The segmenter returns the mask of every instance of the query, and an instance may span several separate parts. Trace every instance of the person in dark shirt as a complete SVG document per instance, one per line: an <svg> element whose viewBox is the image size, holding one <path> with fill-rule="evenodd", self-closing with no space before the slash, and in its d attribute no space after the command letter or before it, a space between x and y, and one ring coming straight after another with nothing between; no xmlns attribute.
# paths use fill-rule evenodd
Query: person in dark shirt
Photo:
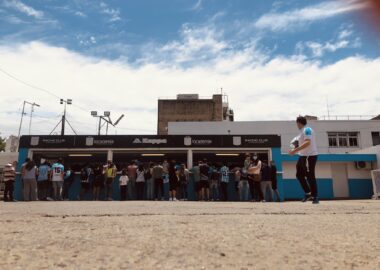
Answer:
<svg viewBox="0 0 380 270"><path fill-rule="evenodd" d="M95 168L93 172L94 176L93 189L93 199L95 200L99 200L100 198L100 192L101 190L104 186L104 180L103 171L102 167L98 164Z"/></svg>
<svg viewBox="0 0 380 270"><path fill-rule="evenodd" d="M209 174L210 168L206 161L204 161L200 163L200 182L201 192L201 196L200 200L207 201L209 200Z"/></svg>
<svg viewBox="0 0 380 270"><path fill-rule="evenodd" d="M178 186L179 181L178 180L177 171L175 165L176 167L176 163L175 161L171 161L169 165L169 187L170 185L169 194L169 200L172 201L177 201L176 193Z"/></svg>
<svg viewBox="0 0 380 270"><path fill-rule="evenodd" d="M269 165L268 165L266 161L264 161L261 170L262 176L261 187L264 201L266 198L267 193L269 193L269 200L267 201L273 201L272 181L271 176L271 169Z"/></svg>
<svg viewBox="0 0 380 270"><path fill-rule="evenodd" d="M271 161L270 165L270 169L272 185L272 189L277 198L277 202L280 202L281 200L277 185L277 169L275 164L274 161Z"/></svg>

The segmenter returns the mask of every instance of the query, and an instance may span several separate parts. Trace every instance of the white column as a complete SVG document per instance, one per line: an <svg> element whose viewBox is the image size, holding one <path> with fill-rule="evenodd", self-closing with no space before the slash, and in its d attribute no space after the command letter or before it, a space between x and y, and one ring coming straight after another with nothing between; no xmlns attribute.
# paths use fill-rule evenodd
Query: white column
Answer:
<svg viewBox="0 0 380 270"><path fill-rule="evenodd" d="M193 166L193 151L190 149L188 149L187 152L187 165L188 169L191 169Z"/></svg>
<svg viewBox="0 0 380 270"><path fill-rule="evenodd" d="M107 153L107 162L108 160L113 161L113 151L112 150L108 150Z"/></svg>

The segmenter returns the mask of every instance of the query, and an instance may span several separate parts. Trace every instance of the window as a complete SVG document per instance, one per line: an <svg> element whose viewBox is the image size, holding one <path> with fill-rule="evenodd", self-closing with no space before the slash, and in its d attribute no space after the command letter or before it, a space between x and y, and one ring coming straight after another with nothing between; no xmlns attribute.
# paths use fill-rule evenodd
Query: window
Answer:
<svg viewBox="0 0 380 270"><path fill-rule="evenodd" d="M328 137L329 147L359 147L359 132L328 132Z"/></svg>
<svg viewBox="0 0 380 270"><path fill-rule="evenodd" d="M374 146L379 145L380 145L380 132L372 132L372 138L373 144Z"/></svg>

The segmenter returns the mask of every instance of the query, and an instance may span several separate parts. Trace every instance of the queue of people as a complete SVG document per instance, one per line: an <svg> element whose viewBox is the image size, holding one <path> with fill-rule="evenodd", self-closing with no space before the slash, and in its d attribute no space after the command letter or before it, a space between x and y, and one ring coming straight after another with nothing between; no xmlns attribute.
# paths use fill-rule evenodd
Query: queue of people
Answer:
<svg viewBox="0 0 380 270"><path fill-rule="evenodd" d="M185 164L179 163L174 160L169 161L165 160L160 163L151 163L147 166L137 161L133 161L119 169L111 160L104 165L100 164L93 165L87 164L81 168L79 172L74 170L70 167L65 168L62 160L58 159L52 165L45 161L38 166L33 160L26 159L21 169L22 188L24 201L46 201L53 200L58 201L70 199L69 195L75 181L75 174L79 174L80 184L80 190L76 199L81 200L91 199L96 200L113 200L115 181L118 181L120 200L165 200L164 184L167 183L169 187L169 201L189 200L189 184L191 174L194 180L194 190L196 194L196 199L202 201L227 201L233 199L229 197L229 186L231 181L241 201L248 201L250 196L252 201L274 201L274 193L280 202L280 197L277 188L277 170L273 162L269 163L259 160L257 155L247 155L243 167L230 168L225 164L210 164L205 160L199 161L190 171ZM15 166L8 164L5 169L6 192L4 200L13 201L13 187L16 173Z"/></svg>

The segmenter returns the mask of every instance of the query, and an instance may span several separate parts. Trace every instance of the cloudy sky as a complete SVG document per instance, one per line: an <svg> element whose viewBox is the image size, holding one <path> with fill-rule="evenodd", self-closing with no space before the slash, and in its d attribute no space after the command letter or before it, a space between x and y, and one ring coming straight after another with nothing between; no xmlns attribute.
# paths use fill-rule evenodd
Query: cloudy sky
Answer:
<svg viewBox="0 0 380 270"><path fill-rule="evenodd" d="M110 110L114 119L121 114L126 115L117 129L110 129L110 134L156 133L157 98L162 97L174 97L179 93L197 93L205 97L222 91L227 94L238 121L292 119L299 114L327 115L327 101L332 115L376 115L380 113L380 35L368 28L362 14L369 9L367 1L349 0L168 0L130 0L126 1L70 0L0 0L0 135L17 134L23 100L39 103L41 107L35 109L31 133L48 134L59 121L63 108L59 103L59 98L73 98L73 105L68 108L68 119L78 134L95 134L97 121L89 115L91 110L103 111ZM22 132L28 134L29 118L25 117Z"/></svg>

